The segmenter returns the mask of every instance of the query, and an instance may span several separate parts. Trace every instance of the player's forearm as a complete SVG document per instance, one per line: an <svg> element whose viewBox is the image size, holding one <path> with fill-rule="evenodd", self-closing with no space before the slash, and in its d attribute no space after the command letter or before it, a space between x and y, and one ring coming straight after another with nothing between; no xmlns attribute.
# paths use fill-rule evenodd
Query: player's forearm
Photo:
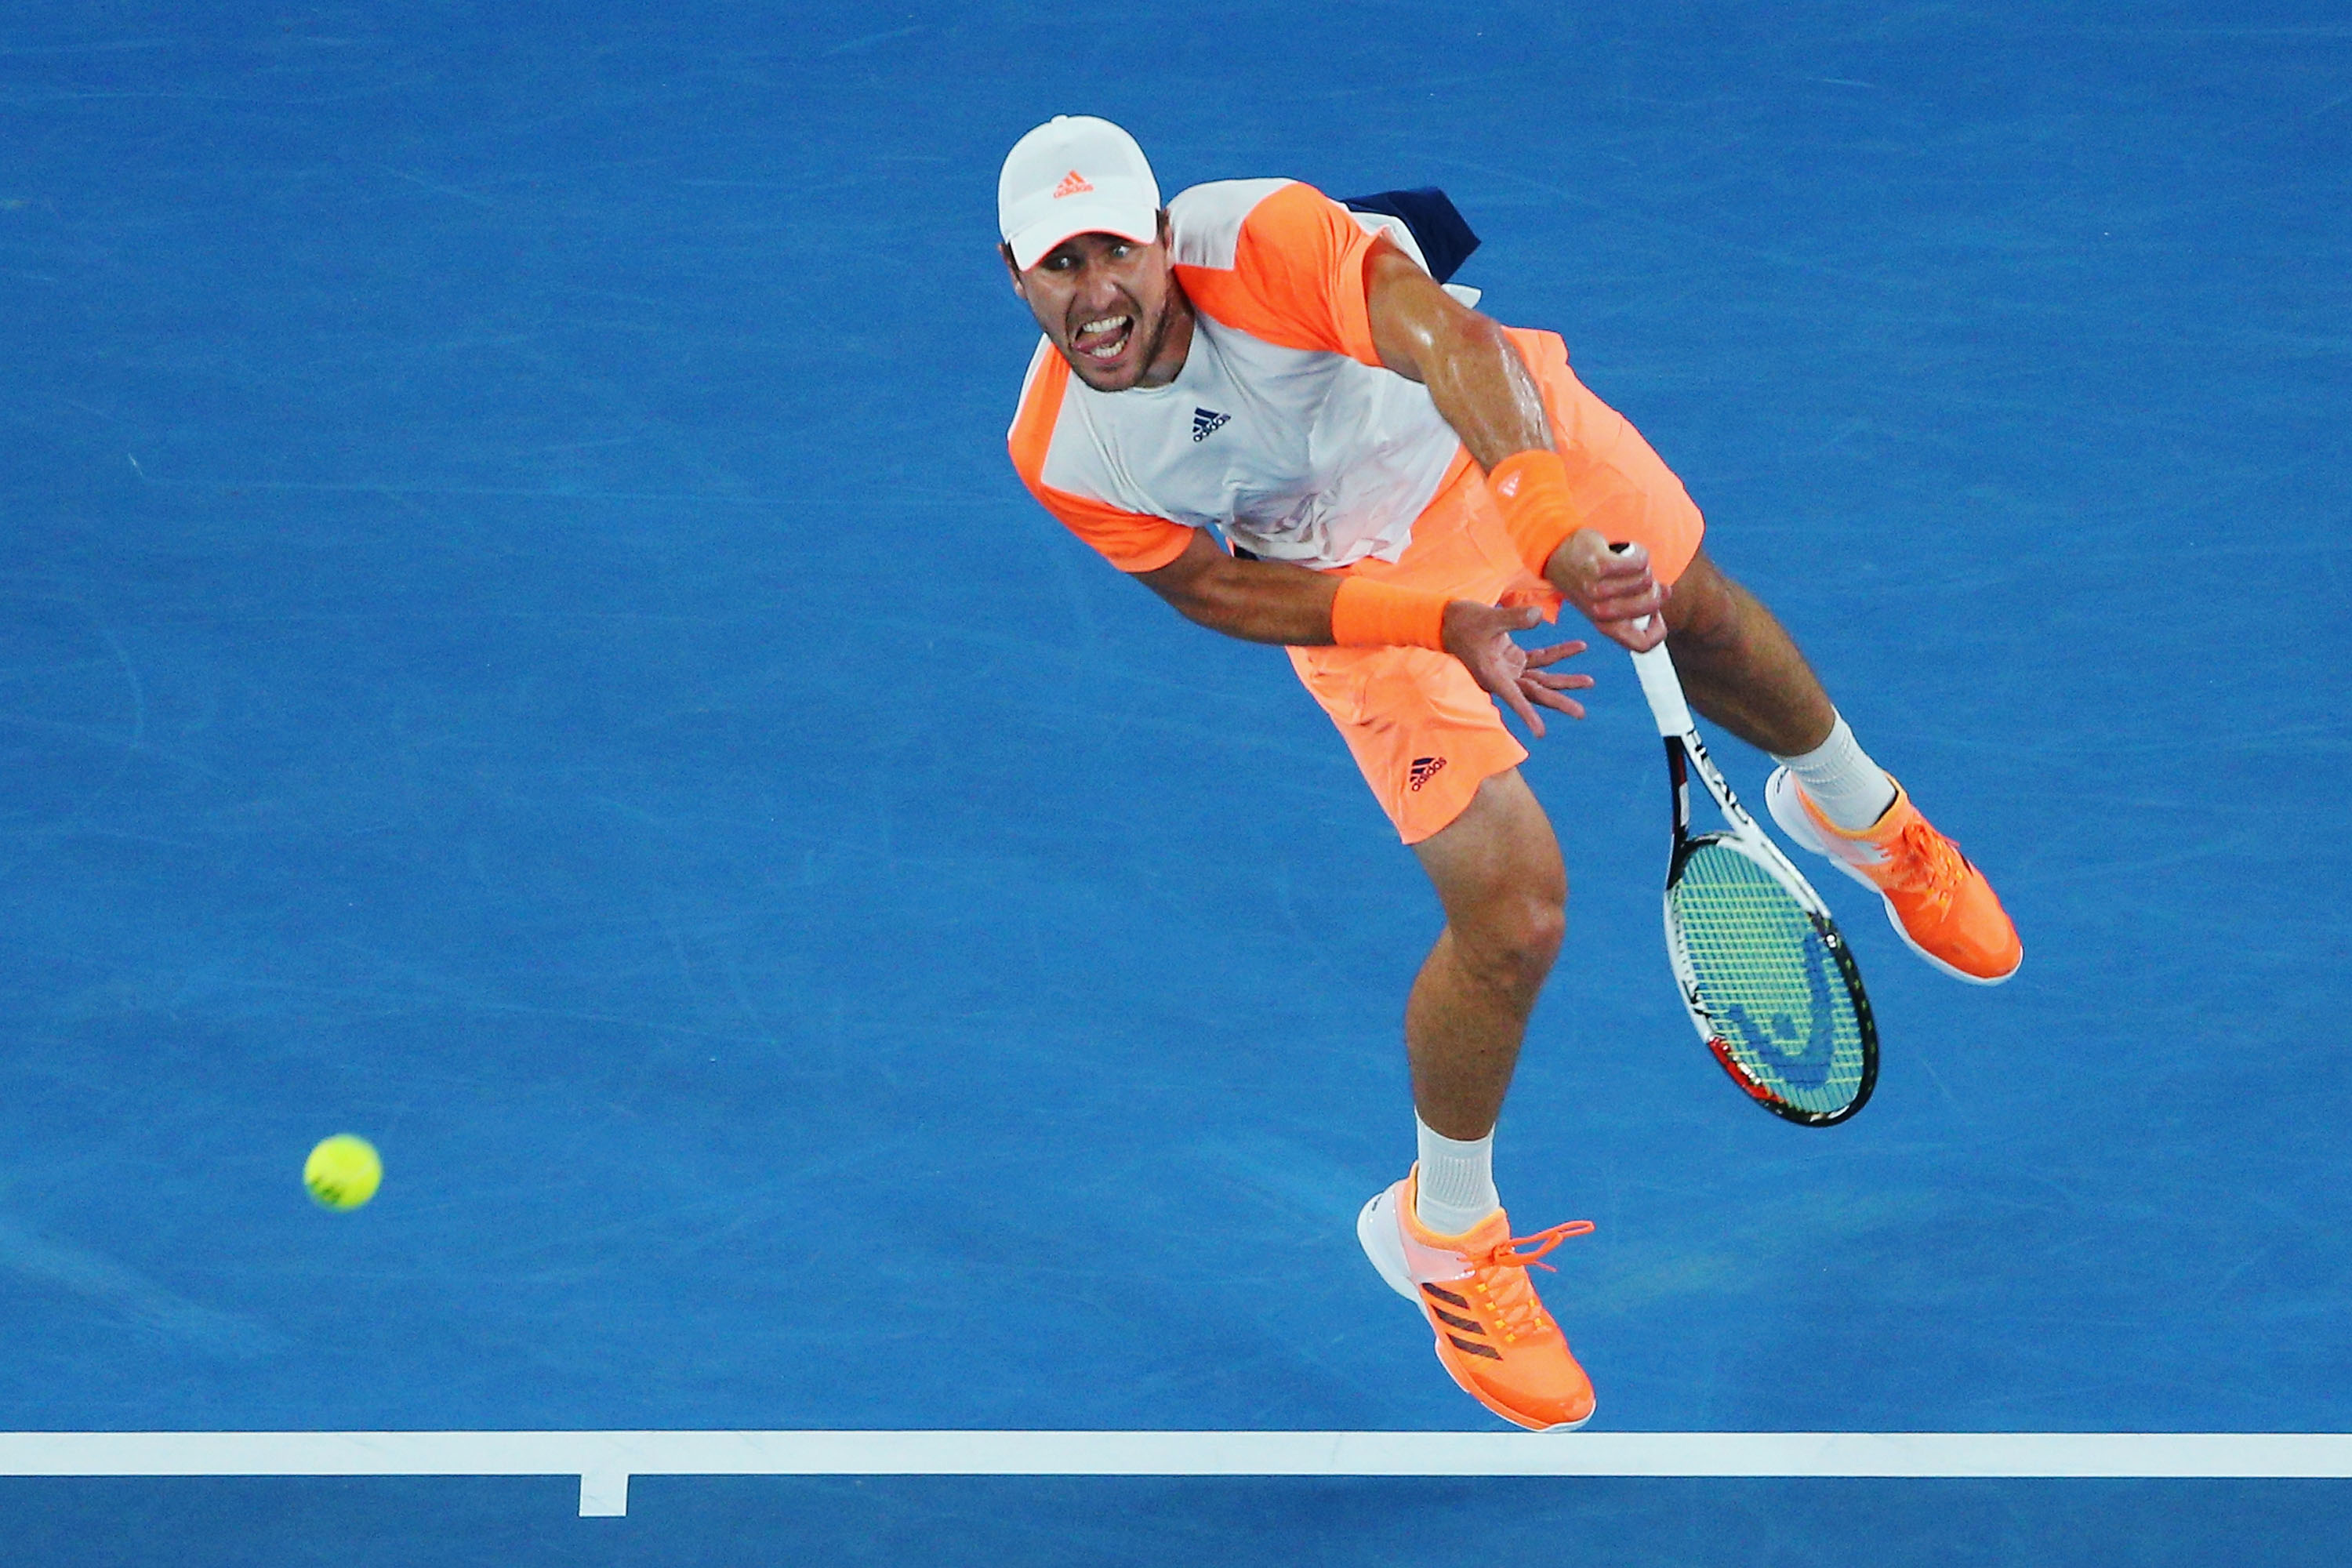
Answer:
<svg viewBox="0 0 2352 1568"><path fill-rule="evenodd" d="M1184 616L1208 628L1242 640L1282 646L1325 646L1333 643L1332 609L1339 581L1326 574L1283 563L1227 560L1214 570L1199 574L1166 597Z"/></svg>
<svg viewBox="0 0 2352 1568"><path fill-rule="evenodd" d="M1454 651L1446 638L1450 616L1456 606L1447 595L1350 574L1343 577L1283 563L1235 559L1214 542L1207 531L1197 531L1177 561L1139 575L1139 580L1193 622L1238 639L1285 646L1415 647Z"/></svg>
<svg viewBox="0 0 2352 1568"><path fill-rule="evenodd" d="M1558 586L1570 600L1591 612L1596 574L1602 568L1592 552L1607 549L1601 535L1593 531L1583 554L1563 566L1570 540L1580 532L1580 515L1572 502L1538 384L1516 344L1499 325L1474 312L1462 311L1448 319L1418 365L1435 405L1486 473L1507 531L1529 571Z"/></svg>
<svg viewBox="0 0 2352 1568"><path fill-rule="evenodd" d="M1516 344L1498 323L1458 303L1398 248L1384 242L1367 261L1367 305L1374 347L1383 366L1426 386L1438 411L1484 468L1490 469L1517 452L1551 447L1551 437L1539 387Z"/></svg>
<svg viewBox="0 0 2352 1568"><path fill-rule="evenodd" d="M1551 437L1539 387L1518 350L1496 322L1467 311L1444 332L1421 363L1424 383L1437 409L1483 468L1490 469L1517 452L1551 447Z"/></svg>

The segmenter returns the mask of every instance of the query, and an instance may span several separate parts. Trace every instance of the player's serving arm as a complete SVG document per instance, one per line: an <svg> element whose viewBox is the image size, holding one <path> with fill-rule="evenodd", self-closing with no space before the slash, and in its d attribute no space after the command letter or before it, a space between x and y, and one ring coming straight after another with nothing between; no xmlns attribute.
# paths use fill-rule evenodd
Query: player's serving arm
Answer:
<svg viewBox="0 0 2352 1568"><path fill-rule="evenodd" d="M2022 957L2018 937L1987 881L1864 752L1783 627L1700 551L1703 521L1681 483L1630 426L1576 380L1556 334L1499 326L1442 288L1408 213L1356 213L1293 180L1229 180L1190 188L1161 209L1156 180L1134 140L1106 121L1064 116L1024 136L1003 165L999 196L1003 253L1014 287L1043 329L1008 441L1021 479L1055 517L1192 620L1233 637L1286 646L1300 679L1339 727L1375 795L1431 878L1447 921L1409 996L1404 1026L1417 1114L1418 1161L1366 1206L1358 1231L1375 1268L1423 1313L1444 1366L1465 1389L1503 1417L1533 1429L1576 1426L1594 1409L1591 1384L1528 1282L1527 1265L1580 1226L1513 1239L1491 1177L1492 1136L1528 1016L1564 932L1565 874L1552 826L1517 770L1528 754L1502 722L1497 699L1541 736L1544 710L1581 717L1572 692L1591 681L1557 668L1583 643L1525 650L1510 637L1570 605L1628 648L1669 641L1693 707L1778 758L1767 801L1783 829L1882 893L1896 928L1931 964L1981 984L2007 979Z"/></svg>

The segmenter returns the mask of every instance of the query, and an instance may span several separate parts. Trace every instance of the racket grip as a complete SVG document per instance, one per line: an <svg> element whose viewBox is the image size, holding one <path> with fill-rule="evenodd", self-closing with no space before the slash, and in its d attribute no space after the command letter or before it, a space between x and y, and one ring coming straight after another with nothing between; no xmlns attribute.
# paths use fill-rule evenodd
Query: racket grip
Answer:
<svg viewBox="0 0 2352 1568"><path fill-rule="evenodd" d="M1679 739L1692 732L1695 725L1667 647L1663 642L1653 648L1629 655L1662 738Z"/></svg>
<svg viewBox="0 0 2352 1568"><path fill-rule="evenodd" d="M1677 740L1693 732L1695 725L1666 646L1662 642L1649 650L1630 654L1661 737ZM1643 616L1633 623L1637 630L1646 630L1653 617ZM1628 546L1619 542L1610 548L1621 552Z"/></svg>

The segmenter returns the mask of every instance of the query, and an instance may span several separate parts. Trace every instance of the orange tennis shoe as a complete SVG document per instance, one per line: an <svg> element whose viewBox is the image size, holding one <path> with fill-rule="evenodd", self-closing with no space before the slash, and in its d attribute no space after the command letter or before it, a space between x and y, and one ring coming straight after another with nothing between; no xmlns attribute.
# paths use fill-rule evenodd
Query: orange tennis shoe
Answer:
<svg viewBox="0 0 2352 1568"><path fill-rule="evenodd" d="M1446 1237L1424 1229L1414 1215L1415 1174L1411 1173L1368 1202L1358 1219L1359 1238L1374 1267L1393 1290L1419 1306L1434 1331L1437 1358L1458 1384L1497 1415L1529 1430L1570 1430L1589 1420L1597 1404L1591 1383L1529 1280L1527 1269L1567 1237L1591 1232L1591 1222L1577 1221L1515 1239L1500 1209L1463 1236Z"/></svg>
<svg viewBox="0 0 2352 1568"><path fill-rule="evenodd" d="M1970 984L1996 984L2011 977L2022 963L2021 941L1987 879L1948 837L1927 822L1897 783L1895 800L1876 824L1857 833L1842 830L1824 816L1785 767L1775 769L1765 787L1769 814L1791 839L1828 858L1849 876L1883 895L1890 923L1911 947L1937 969Z"/></svg>

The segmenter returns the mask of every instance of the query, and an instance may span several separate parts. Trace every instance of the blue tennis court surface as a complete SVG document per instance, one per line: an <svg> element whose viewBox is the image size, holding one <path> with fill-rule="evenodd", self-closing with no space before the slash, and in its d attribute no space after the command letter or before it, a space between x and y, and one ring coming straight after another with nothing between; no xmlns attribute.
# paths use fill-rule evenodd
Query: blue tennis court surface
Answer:
<svg viewBox="0 0 2352 1568"><path fill-rule="evenodd" d="M2351 928L2326 871L2344 802L2352 584L2352 29L2339 6L1294 6L176 5L22 0L0 22L0 1431L799 1429L1487 1430L1356 1247L1354 1213L1412 1153L1397 1016L1438 917L1425 886L1281 657L1185 626L1034 508L1002 448L1033 332L993 255L993 176L1005 147L1052 112L1101 112L1137 132L1169 192L1211 177L1288 174L1337 191L1442 184L1486 241L1462 274L1500 320L1562 331L1582 378L1642 427L1709 514L1709 548L1790 623L1866 744L1995 878L2029 948L2009 986L1961 988L1914 961L1852 883L1818 878L1854 942L1885 1040L1877 1098L1851 1125L1808 1132L1748 1107L1690 1034L1657 931L1667 812L1654 733L1622 655L1593 654L1594 716L1538 744L1528 772L1568 847L1571 930L1500 1131L1497 1174L1521 1228L1591 1217L1543 1283L1618 1432L2352 1432ZM2352 1485L2328 1480L641 1477L625 1520L577 1519L572 1479L0 1479L0 1561L48 1563L1395 1563L1480 1549L1608 1564L2338 1562ZM345 1129L383 1148L382 1196L340 1217L301 1195L303 1152ZM1725 740L1734 787L1760 795L1762 760Z"/></svg>

